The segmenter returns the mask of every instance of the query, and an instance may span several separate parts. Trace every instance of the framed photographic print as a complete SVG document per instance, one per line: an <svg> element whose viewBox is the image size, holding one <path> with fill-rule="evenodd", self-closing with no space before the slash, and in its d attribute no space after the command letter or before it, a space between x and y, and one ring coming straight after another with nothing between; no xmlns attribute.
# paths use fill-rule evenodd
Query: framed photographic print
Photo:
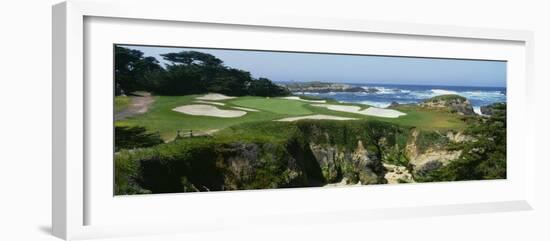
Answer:
<svg viewBox="0 0 550 241"><path fill-rule="evenodd" d="M115 195L121 195L312 187L506 179L506 61L332 54L134 45L114 44L114 61Z"/></svg>
<svg viewBox="0 0 550 241"><path fill-rule="evenodd" d="M167 1L154 13L147 11L154 3L133 3L130 11L123 2L77 1L56 5L53 9L54 66L53 229L55 235L67 239L213 230L246 225L290 225L304 222L321 223L337 220L361 220L532 209L534 165L532 130L529 126L529 98L532 61L532 36L531 32L397 23L371 22L340 19L315 19L283 16L212 16L207 10Z"/></svg>

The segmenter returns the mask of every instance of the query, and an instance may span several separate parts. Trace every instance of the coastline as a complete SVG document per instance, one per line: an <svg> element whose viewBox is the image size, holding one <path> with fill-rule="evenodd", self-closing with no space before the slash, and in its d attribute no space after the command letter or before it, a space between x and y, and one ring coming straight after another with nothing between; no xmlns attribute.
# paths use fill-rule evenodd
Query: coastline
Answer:
<svg viewBox="0 0 550 241"><path fill-rule="evenodd" d="M392 103L405 104L418 104L426 99L440 95L453 94L459 95L467 98L471 103L476 113L481 114L481 107L496 103L506 103L506 87L496 87L456 86L430 85L411 85L389 84L375 84L339 83L301 82L292 83L293 88L286 83L277 83L290 89L293 95L302 96L307 96L317 98L326 98L333 99L341 103L364 104L380 108L388 108ZM343 88L351 89L353 91L344 91ZM315 87L309 89L308 85L314 85ZM301 85L301 89L298 89L294 86ZM359 91L358 88L362 88L365 91ZM332 89L333 85L338 88Z"/></svg>

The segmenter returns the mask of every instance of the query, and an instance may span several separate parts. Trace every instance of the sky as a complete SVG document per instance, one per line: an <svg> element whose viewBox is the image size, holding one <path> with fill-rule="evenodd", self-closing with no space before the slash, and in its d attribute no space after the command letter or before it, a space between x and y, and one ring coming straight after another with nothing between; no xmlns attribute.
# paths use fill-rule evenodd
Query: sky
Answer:
<svg viewBox="0 0 550 241"><path fill-rule="evenodd" d="M382 56L329 54L319 53L302 53L258 51L191 48L187 48L119 45L121 46L142 51L145 56L152 56L164 65L168 63L159 55L167 53L193 50L211 54L222 60L226 66L243 70L250 72L254 78L265 77L277 82L294 81L298 82L315 81L338 83L363 83L421 85L456 86L477 86L506 87L506 62L501 61L468 60Z"/></svg>

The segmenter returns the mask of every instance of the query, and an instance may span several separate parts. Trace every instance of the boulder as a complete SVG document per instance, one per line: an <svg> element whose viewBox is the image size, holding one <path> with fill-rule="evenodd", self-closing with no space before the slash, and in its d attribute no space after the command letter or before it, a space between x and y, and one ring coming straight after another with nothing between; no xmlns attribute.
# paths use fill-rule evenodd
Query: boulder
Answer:
<svg viewBox="0 0 550 241"><path fill-rule="evenodd" d="M349 87L351 88L346 88L342 91L345 92L369 92L367 91L361 87Z"/></svg>
<svg viewBox="0 0 550 241"><path fill-rule="evenodd" d="M443 166L443 163L437 160L434 160L430 161L425 163L425 164L414 169L414 172L416 176L424 176L431 172L440 168Z"/></svg>
<svg viewBox="0 0 550 241"><path fill-rule="evenodd" d="M386 108L395 108L400 106L400 104L398 102L394 101L390 102L392 103Z"/></svg>
<svg viewBox="0 0 550 241"><path fill-rule="evenodd" d="M397 165L387 164L383 164L386 171L385 176L384 176L388 183L389 184L407 183L411 183L415 182L411 173L410 172L406 167Z"/></svg>
<svg viewBox="0 0 550 241"><path fill-rule="evenodd" d="M370 88L365 89L367 90L364 89L365 92L370 93L376 93L380 91L376 88L368 87Z"/></svg>

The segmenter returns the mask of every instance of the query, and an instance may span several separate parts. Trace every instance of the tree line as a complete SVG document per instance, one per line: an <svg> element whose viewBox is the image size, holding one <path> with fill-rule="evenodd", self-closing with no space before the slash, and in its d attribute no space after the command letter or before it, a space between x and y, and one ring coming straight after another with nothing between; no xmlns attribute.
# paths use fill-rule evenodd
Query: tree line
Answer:
<svg viewBox="0 0 550 241"><path fill-rule="evenodd" d="M155 57L146 57L141 51L118 46L115 46L115 64L114 69L115 73L115 94L118 95L131 93L137 91L146 91L161 95L185 95L212 92L235 96L243 96L247 95L258 96L283 96L291 94L286 88L277 85L267 78L253 78L249 72L225 66L222 60L210 54L196 51L184 51L164 54L160 56L169 63L164 68Z"/></svg>

